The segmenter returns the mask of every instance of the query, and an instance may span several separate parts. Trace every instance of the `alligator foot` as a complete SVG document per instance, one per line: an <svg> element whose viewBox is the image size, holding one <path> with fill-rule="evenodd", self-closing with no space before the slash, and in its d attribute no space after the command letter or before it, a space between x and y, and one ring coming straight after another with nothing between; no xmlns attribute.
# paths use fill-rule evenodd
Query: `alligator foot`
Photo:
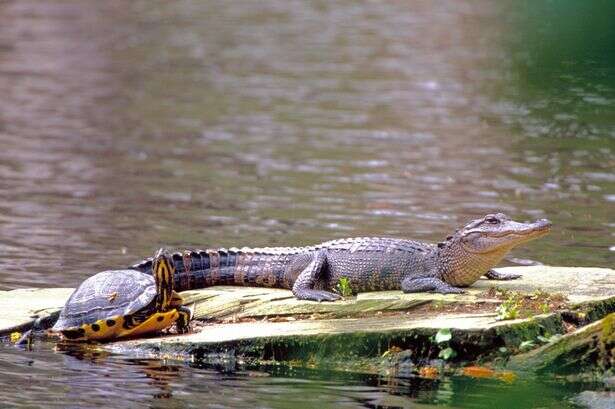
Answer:
<svg viewBox="0 0 615 409"><path fill-rule="evenodd" d="M297 299L317 301L335 301L341 298L341 296L337 294L323 290L303 289L296 292L295 295Z"/></svg>
<svg viewBox="0 0 615 409"><path fill-rule="evenodd" d="M407 278L402 281L401 288L405 293L426 292L433 292L445 294L458 294L465 293L465 290L452 286L437 278L433 277L422 277L418 278Z"/></svg>
<svg viewBox="0 0 615 409"><path fill-rule="evenodd" d="M517 279L523 276L519 274L510 274L500 273L494 270L489 270L485 275L488 279L493 280L502 280L500 281Z"/></svg>

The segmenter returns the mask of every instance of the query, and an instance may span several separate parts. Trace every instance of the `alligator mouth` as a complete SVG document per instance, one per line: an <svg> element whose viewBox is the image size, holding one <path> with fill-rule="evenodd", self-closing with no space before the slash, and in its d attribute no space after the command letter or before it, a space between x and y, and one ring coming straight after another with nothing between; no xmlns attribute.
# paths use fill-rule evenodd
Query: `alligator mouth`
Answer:
<svg viewBox="0 0 615 409"><path fill-rule="evenodd" d="M540 237L548 233L551 229L552 224L549 220L545 219L540 219L533 223L527 224L529 227L525 229L519 230L514 230L506 231L496 234L492 234L488 236L498 238L507 237L522 237L535 238Z"/></svg>

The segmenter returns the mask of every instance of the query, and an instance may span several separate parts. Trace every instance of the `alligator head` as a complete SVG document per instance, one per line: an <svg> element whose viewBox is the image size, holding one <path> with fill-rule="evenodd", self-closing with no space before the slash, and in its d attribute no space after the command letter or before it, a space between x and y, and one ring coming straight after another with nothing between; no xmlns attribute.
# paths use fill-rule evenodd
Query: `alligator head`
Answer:
<svg viewBox="0 0 615 409"><path fill-rule="evenodd" d="M501 212L496 214L489 214L480 219L474 220L458 230L444 242L439 244L440 256L443 262L445 279L450 285L463 286L470 285L494 266L514 247L547 234L551 227L551 222L545 218L529 223L520 223L512 220Z"/></svg>
<svg viewBox="0 0 615 409"><path fill-rule="evenodd" d="M502 213L489 214L482 218L471 222L454 234L465 250L471 253L488 253L505 251L506 252L518 245L545 235L549 232L551 225L550 221L546 219L541 219L531 223L520 223L512 220Z"/></svg>

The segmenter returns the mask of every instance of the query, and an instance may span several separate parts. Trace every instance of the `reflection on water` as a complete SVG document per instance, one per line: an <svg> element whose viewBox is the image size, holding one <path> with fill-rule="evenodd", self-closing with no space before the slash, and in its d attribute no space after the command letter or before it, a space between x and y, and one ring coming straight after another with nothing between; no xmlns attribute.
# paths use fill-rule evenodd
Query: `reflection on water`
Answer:
<svg viewBox="0 0 615 409"><path fill-rule="evenodd" d="M514 383L508 383L493 379L478 379L461 376L451 376L433 380L414 377L392 377L292 368L281 366L253 368L231 361L216 364L192 363L188 365L152 359L126 359L94 350L68 351L52 353L48 344L26 355L12 348L5 349L0 355L3 370L0 380L5 387L0 393L4 407L32 407L44 403L44 407L73 408L113 407L118 408L165 407L264 408L288 408L290 403L297 408L399 408L440 407L479 408L572 407L567 399L582 390L598 386L590 383L563 381L556 382L532 378L522 378Z"/></svg>
<svg viewBox="0 0 615 409"><path fill-rule="evenodd" d="M345 236L386 235L437 241L469 219L497 209L521 220L547 216L554 221L554 233L514 252L513 257L553 264L611 266L615 263L615 180L615 61L610 3L488 1L336 2L290 2L275 0L247 3L184 1L23 1L0 1L0 289L36 286L73 286L96 270L128 265L160 246L301 245ZM389 406L405 406L393 398L410 392L385 393L370 380L332 376L325 380L303 381L301 376L246 379L193 368L145 369L163 363L133 363L105 357L102 365L47 351L25 354L2 349L0 360L7 364L8 384L26 390L30 404L66 394L81 407L82 400L105 405L109 393L130 395L117 407L160 396L188 404L196 394L211 405L285 407L285 402L323 396L331 402L374 407L384 398ZM428 402L455 406L468 381L450 380L419 393L436 393ZM486 393L489 383L479 382L477 394Z"/></svg>
<svg viewBox="0 0 615 409"><path fill-rule="evenodd" d="M343 236L386 235L438 240L472 217L499 209L521 219L549 216L557 226L552 236L516 251L515 256L553 264L576 265L608 265L613 263L613 193L615 184L612 115L615 90L614 55L594 52L601 59L588 59L582 47L565 48L568 53L543 53L545 42L560 46L556 40L580 24L562 10L563 25L542 26L531 5L416 1L412 3L291 3L275 1L237 7L217 2L108 2L17 2L0 5L0 144L0 228L2 232L0 287L73 286L94 271L135 261L159 246L301 245Z"/></svg>

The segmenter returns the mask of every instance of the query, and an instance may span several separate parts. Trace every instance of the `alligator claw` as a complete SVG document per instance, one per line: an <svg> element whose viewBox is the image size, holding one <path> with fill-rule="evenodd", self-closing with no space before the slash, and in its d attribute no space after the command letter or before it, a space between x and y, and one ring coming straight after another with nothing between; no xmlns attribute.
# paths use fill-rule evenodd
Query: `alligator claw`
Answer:
<svg viewBox="0 0 615 409"><path fill-rule="evenodd" d="M499 280L501 281L517 279L522 277L522 275L518 274L507 274L498 272L494 270L489 270L485 275L488 279L493 280Z"/></svg>
<svg viewBox="0 0 615 409"><path fill-rule="evenodd" d="M466 291L460 288L454 287L450 287L452 288L448 288L441 291L436 290L436 292L438 292L444 294L462 294L466 293Z"/></svg>
<svg viewBox="0 0 615 409"><path fill-rule="evenodd" d="M341 296L337 294L330 292L322 290L305 290L300 294L298 294L298 298L306 300L319 301L317 302L326 301L335 301L341 298Z"/></svg>

